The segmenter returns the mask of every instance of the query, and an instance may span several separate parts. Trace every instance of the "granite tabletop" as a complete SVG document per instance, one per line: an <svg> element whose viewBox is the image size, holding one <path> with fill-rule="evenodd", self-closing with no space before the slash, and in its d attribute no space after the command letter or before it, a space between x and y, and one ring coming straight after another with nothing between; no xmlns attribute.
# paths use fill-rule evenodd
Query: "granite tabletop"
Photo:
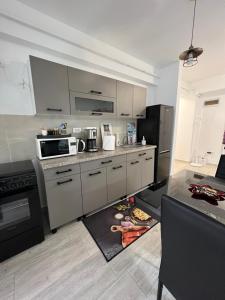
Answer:
<svg viewBox="0 0 225 300"><path fill-rule="evenodd" d="M113 151L108 151L100 150L97 152L86 152L80 153L76 155L58 158L55 158L43 160L40 161L40 164L43 170L51 169L52 168L64 166L72 164L76 164L90 161L98 159L102 159L110 157L122 155L150 149L154 149L157 147L154 145L148 145L144 146L140 145L133 145L129 147L118 147Z"/></svg>
<svg viewBox="0 0 225 300"><path fill-rule="evenodd" d="M225 201L218 201L214 205L205 200L201 199L195 199L192 194L189 190L190 184L195 184L208 185L215 189L225 192L225 180L205 175L195 172L187 170L184 170L170 177L167 184L155 191L148 189L136 195L141 200L143 205L149 207L149 210L160 217L160 212L161 198L163 194L165 194L203 213L225 225Z"/></svg>

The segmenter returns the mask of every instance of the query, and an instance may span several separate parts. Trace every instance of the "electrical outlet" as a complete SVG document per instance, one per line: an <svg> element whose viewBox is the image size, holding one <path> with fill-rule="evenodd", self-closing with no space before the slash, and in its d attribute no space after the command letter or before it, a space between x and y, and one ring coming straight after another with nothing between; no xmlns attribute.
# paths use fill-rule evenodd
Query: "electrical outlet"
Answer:
<svg viewBox="0 0 225 300"><path fill-rule="evenodd" d="M81 128L73 128L73 133L80 133L81 132Z"/></svg>

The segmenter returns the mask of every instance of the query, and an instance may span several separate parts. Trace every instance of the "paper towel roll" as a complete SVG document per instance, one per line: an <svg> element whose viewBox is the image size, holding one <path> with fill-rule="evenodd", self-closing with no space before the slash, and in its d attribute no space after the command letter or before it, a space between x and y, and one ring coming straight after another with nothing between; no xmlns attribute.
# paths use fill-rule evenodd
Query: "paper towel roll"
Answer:
<svg viewBox="0 0 225 300"><path fill-rule="evenodd" d="M103 139L103 150L107 150L110 151L115 150L115 136L113 135L109 135L111 136L104 136Z"/></svg>

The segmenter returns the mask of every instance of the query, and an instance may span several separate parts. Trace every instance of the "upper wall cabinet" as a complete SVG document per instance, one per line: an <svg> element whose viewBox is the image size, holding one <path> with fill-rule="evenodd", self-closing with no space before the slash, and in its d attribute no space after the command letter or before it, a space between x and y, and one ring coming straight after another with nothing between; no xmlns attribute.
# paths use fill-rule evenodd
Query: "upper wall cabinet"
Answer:
<svg viewBox="0 0 225 300"><path fill-rule="evenodd" d="M124 82L118 81L117 82L117 116L120 118L132 118L133 104L133 85Z"/></svg>
<svg viewBox="0 0 225 300"><path fill-rule="evenodd" d="M36 57L30 56L30 61L34 92L35 101L36 107L36 112L39 114L58 114L69 115L70 113L69 91L68 88L68 80L67 67L63 65L58 64L45 60Z"/></svg>
<svg viewBox="0 0 225 300"><path fill-rule="evenodd" d="M134 86L133 103L133 118L145 118L146 114L146 89L138 86Z"/></svg>
<svg viewBox="0 0 225 300"><path fill-rule="evenodd" d="M116 80L95 74L69 67L68 66L69 85L69 89L77 92L95 95L106 97L116 98Z"/></svg>

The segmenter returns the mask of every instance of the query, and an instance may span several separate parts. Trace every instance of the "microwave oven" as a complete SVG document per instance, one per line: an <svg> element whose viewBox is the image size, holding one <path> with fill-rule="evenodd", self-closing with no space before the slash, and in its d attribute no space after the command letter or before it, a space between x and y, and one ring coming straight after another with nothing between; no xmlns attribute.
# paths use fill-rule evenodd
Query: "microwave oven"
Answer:
<svg viewBox="0 0 225 300"><path fill-rule="evenodd" d="M36 139L36 145L37 155L40 160L46 159L57 158L65 156L76 155L77 153L77 142L75 137L60 137L58 138L44 138Z"/></svg>

